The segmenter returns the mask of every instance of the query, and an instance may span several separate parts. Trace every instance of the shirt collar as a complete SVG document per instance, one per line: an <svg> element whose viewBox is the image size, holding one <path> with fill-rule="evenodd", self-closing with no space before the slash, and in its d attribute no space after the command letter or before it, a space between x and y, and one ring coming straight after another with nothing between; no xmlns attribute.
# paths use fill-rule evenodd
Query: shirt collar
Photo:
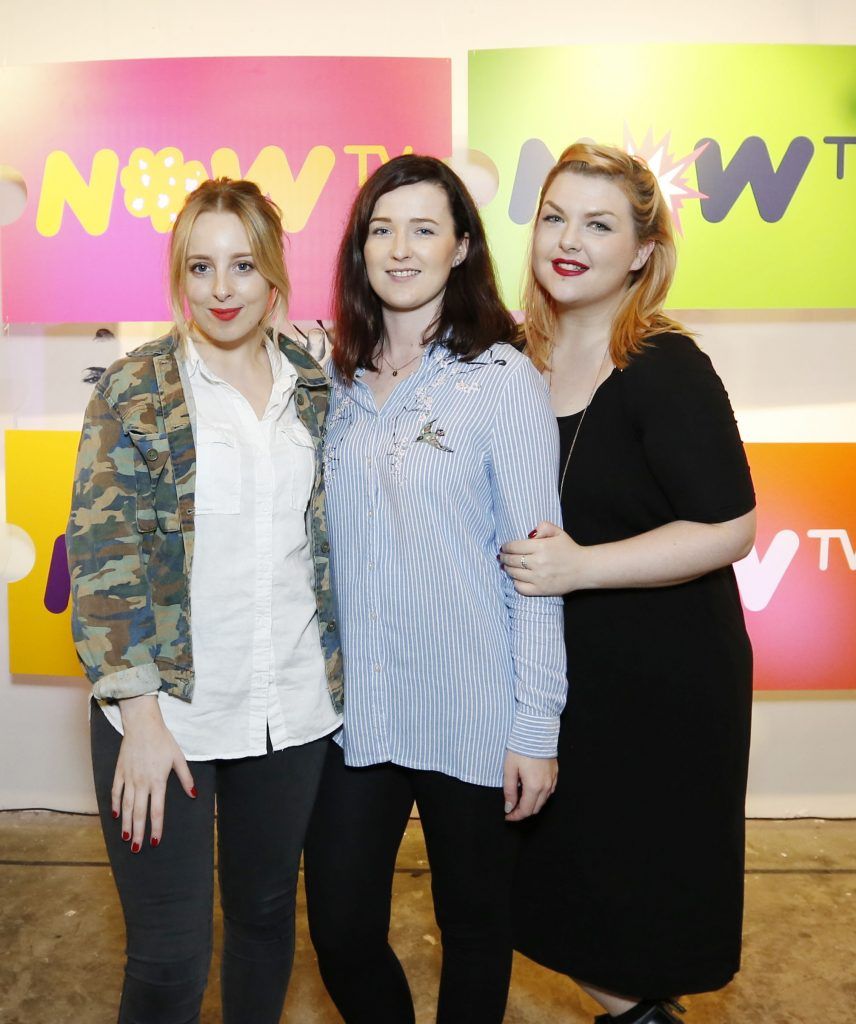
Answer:
<svg viewBox="0 0 856 1024"><path fill-rule="evenodd" d="M265 336L264 344L271 366L273 378L273 393L284 395L293 391L298 378L297 372L291 363L269 337ZM187 338L182 353L188 376L192 378L197 374L207 381L214 383L223 383L222 379L208 367L191 338Z"/></svg>

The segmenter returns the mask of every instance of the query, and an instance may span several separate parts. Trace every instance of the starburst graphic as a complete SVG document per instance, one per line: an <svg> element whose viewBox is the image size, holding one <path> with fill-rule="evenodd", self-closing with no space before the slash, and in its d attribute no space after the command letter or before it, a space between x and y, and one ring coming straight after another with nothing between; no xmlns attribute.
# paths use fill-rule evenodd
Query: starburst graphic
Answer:
<svg viewBox="0 0 856 1024"><path fill-rule="evenodd" d="M669 152L670 138L670 131L658 142L654 141L653 129L649 129L642 143L638 146L625 125L625 148L627 152L644 160L657 179L662 193L669 207L672 220L677 232L683 237L683 232L680 217L680 210L687 199L707 199L708 196L692 188L685 175L689 168L707 147L707 142L687 155L677 159Z"/></svg>

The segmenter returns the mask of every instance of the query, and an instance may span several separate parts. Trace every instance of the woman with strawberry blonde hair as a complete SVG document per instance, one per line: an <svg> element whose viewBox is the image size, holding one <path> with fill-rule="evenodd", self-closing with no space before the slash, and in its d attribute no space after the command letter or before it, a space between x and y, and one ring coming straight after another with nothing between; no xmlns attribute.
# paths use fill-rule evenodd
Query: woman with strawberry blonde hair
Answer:
<svg viewBox="0 0 856 1024"><path fill-rule="evenodd" d="M674 274L675 250L669 214L654 175L642 161L616 149L579 142L566 149L544 183L536 216L525 296L527 352L548 383L562 441L560 485L565 531L543 521L524 539L504 545L500 559L522 595L564 595L570 691L559 734L559 786L537 821L528 824L516 885L516 946L529 957L576 980L607 1011L596 1021L626 1024L674 1024L675 995L719 989L739 968L743 887L744 802L749 744L752 658L732 565L752 548L755 523L753 486L728 397L709 360L662 307Z"/></svg>

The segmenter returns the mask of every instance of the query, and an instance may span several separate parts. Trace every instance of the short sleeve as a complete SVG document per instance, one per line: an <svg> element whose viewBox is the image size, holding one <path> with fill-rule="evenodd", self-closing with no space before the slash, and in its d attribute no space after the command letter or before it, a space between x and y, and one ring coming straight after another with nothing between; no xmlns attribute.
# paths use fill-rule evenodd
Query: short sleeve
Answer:
<svg viewBox="0 0 856 1024"><path fill-rule="evenodd" d="M663 334L652 339L622 373L625 402L653 474L678 519L709 523L725 522L750 512L756 503L748 464L728 395L711 362L690 338L676 334Z"/></svg>

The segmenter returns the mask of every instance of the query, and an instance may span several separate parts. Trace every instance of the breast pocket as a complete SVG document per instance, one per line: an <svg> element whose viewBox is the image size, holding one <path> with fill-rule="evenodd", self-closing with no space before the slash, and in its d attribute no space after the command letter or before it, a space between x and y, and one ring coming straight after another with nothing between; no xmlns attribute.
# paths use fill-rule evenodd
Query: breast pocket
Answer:
<svg viewBox="0 0 856 1024"><path fill-rule="evenodd" d="M216 514L236 515L240 513L241 484L241 466L240 453L233 432L226 428L199 427L196 439L196 476L195 515Z"/></svg>
<svg viewBox="0 0 856 1024"><path fill-rule="evenodd" d="M292 509L302 513L306 511L312 492L315 478L316 456L315 445L308 431L300 424L290 424L277 426L277 472L282 473L285 485L284 489L289 498L289 504Z"/></svg>

